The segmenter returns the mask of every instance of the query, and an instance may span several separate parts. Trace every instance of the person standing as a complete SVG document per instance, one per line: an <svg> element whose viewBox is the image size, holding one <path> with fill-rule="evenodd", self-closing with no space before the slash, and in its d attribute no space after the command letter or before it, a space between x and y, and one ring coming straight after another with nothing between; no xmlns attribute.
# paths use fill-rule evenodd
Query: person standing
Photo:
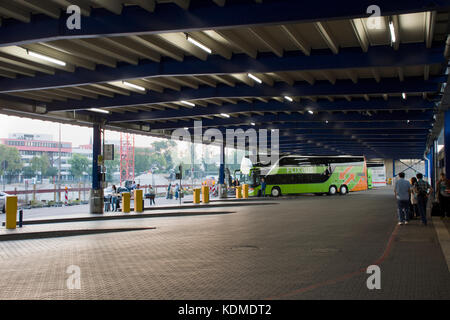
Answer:
<svg viewBox="0 0 450 320"><path fill-rule="evenodd" d="M179 185L180 184L176 183L175 188L175 199L178 200L180 190Z"/></svg>
<svg viewBox="0 0 450 320"><path fill-rule="evenodd" d="M167 188L167 192L166 199L169 199L170 197L171 188L171 184L170 181Z"/></svg>
<svg viewBox="0 0 450 320"><path fill-rule="evenodd" d="M449 217L450 217L450 194L446 191L450 189L450 184L444 173L440 173L440 178L437 184L436 189L439 193L438 194L438 201L440 205L441 216L442 218Z"/></svg>
<svg viewBox="0 0 450 320"><path fill-rule="evenodd" d="M404 171L398 174L399 178L396 182L394 190L395 197L397 201L399 225L408 224L409 212L409 208L411 187L409 181L405 180L405 176Z"/></svg>
<svg viewBox="0 0 450 320"><path fill-rule="evenodd" d="M264 178L261 178L261 196L264 197L266 196L266 183Z"/></svg>
<svg viewBox="0 0 450 320"><path fill-rule="evenodd" d="M423 176L421 173L417 173L416 177L417 177L418 205L420 216L421 216L422 224L426 226L427 224L426 209L429 195L434 191L428 182L423 180Z"/></svg>
<svg viewBox="0 0 450 320"><path fill-rule="evenodd" d="M112 211L117 211L119 208L119 194L115 185L113 185L112 188L112 195L111 193L112 199Z"/></svg>
<svg viewBox="0 0 450 320"><path fill-rule="evenodd" d="M418 196L417 183L417 179L416 177L412 177L410 181L411 187L411 202L410 219L418 218L419 217L418 202Z"/></svg>
<svg viewBox="0 0 450 320"><path fill-rule="evenodd" d="M151 185L149 187L149 191L150 205L152 205L152 203L155 204L155 192Z"/></svg>

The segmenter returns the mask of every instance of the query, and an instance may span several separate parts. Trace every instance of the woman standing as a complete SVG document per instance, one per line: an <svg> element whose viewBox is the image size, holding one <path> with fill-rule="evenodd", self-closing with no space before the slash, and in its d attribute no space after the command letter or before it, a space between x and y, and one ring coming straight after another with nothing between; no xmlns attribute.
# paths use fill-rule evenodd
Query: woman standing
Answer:
<svg viewBox="0 0 450 320"><path fill-rule="evenodd" d="M418 196L417 183L417 179L416 177L412 177L410 180L411 188L411 209L413 210L410 210L410 219L414 219L414 218L419 216L418 205L418 201L417 194Z"/></svg>
<svg viewBox="0 0 450 320"><path fill-rule="evenodd" d="M437 189L439 192L438 196L438 200L440 205L441 215L444 219L447 215L447 217L450 217L450 193L446 192L450 190L450 184L444 173L440 173L440 178L437 184Z"/></svg>

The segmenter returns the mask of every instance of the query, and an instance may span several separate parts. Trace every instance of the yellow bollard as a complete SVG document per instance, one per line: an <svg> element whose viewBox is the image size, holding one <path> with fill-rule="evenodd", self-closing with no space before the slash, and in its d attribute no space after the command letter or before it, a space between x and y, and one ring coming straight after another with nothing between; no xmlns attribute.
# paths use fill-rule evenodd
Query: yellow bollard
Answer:
<svg viewBox="0 0 450 320"><path fill-rule="evenodd" d="M249 197L248 194L249 189L249 185L247 184L243 184L242 187L242 197L246 199Z"/></svg>
<svg viewBox="0 0 450 320"><path fill-rule="evenodd" d="M209 203L209 187L207 186L202 186L202 199L203 203Z"/></svg>
<svg viewBox="0 0 450 320"><path fill-rule="evenodd" d="M236 198L242 198L242 188L241 186L237 186L236 189Z"/></svg>
<svg viewBox="0 0 450 320"><path fill-rule="evenodd" d="M130 198L131 196L129 192L125 192L121 194L122 196L122 212L125 213L129 213L130 211Z"/></svg>
<svg viewBox="0 0 450 320"><path fill-rule="evenodd" d="M16 196L7 196L6 199L5 207L6 215L6 228L9 229L16 229L17 213L17 207L18 197Z"/></svg>
<svg viewBox="0 0 450 320"><path fill-rule="evenodd" d="M199 204L200 202L200 197L201 189L199 188L197 188L193 190L193 203L195 204Z"/></svg>
<svg viewBox="0 0 450 320"><path fill-rule="evenodd" d="M143 191L144 190L136 189L134 191L134 211L137 212L143 212Z"/></svg>

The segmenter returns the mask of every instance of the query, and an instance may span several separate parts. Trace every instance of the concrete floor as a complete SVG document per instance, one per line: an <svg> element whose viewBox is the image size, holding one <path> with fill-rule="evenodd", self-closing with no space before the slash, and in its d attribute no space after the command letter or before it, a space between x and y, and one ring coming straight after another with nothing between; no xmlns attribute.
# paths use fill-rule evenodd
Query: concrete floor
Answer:
<svg viewBox="0 0 450 320"><path fill-rule="evenodd" d="M332 197L308 196L277 200L278 204L261 206L227 207L231 214L126 220L94 221L75 223L59 223L40 227L59 229L82 228L108 228L157 227L153 230L136 231L33 240L0 241L0 299L450 299L450 277L447 265L433 226L423 227L415 220L407 226L396 227L395 201L390 188ZM366 285L367 275L364 268L375 263L381 267L381 290L369 290ZM80 267L80 289L67 289L67 268L72 265ZM204 209L212 213L220 209Z"/></svg>

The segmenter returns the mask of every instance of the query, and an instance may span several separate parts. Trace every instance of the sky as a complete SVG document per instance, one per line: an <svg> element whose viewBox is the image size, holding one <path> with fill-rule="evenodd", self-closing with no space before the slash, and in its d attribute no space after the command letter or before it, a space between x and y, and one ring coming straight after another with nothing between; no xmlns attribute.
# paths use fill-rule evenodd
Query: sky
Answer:
<svg viewBox="0 0 450 320"><path fill-rule="evenodd" d="M53 136L53 140L57 141L59 137L59 124L54 122L29 119L10 116L0 114L0 138L7 138L10 133L44 134L49 134ZM92 128L71 125L61 124L61 140L64 142L72 142L72 146L76 146L85 144L89 144L92 133ZM152 137L139 135L135 135L135 145L138 147L148 147L153 142L159 140ZM112 140L120 141L120 132L106 131L105 141Z"/></svg>

